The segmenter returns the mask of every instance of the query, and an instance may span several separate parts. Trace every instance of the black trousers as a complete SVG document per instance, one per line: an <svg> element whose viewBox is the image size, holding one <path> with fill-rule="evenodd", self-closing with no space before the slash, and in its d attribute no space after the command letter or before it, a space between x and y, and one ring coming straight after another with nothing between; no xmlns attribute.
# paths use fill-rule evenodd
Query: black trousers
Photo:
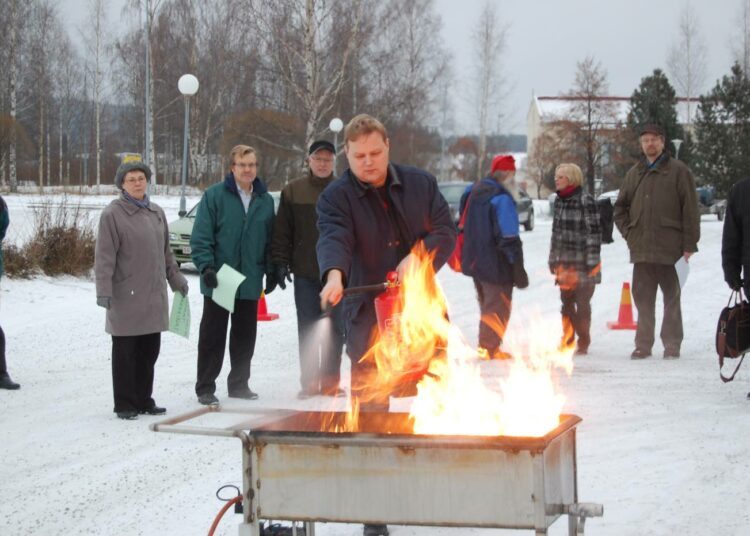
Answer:
<svg viewBox="0 0 750 536"><path fill-rule="evenodd" d="M491 353L498 349L501 344L511 314L513 283L493 284L474 279L474 283L476 290L481 314L479 328L479 346Z"/></svg>
<svg viewBox="0 0 750 536"><path fill-rule="evenodd" d="M7 367L5 355L6 344L4 332L0 326L0 375L3 375L7 373Z"/></svg>
<svg viewBox="0 0 750 536"><path fill-rule="evenodd" d="M225 353L227 329L230 313L208 297L204 297L204 304L199 333L196 392L198 396L215 393L216 387L215 382L221 371ZM257 328L257 300L249 300L235 299L234 311L231 315L231 330L229 336L230 372L227 379L228 394L240 393L247 390L250 376L250 366L255 347Z"/></svg>
<svg viewBox="0 0 750 536"><path fill-rule="evenodd" d="M683 331L680 300L681 294L678 277L674 265L647 263L635 263L633 269L633 299L638 312L637 327L635 338L635 348L645 351L651 351L655 338L655 304L658 287L662 290L664 306L664 314L660 336L665 349L675 350L679 351L683 337Z"/></svg>
<svg viewBox="0 0 750 536"><path fill-rule="evenodd" d="M574 289L560 289L560 293L562 305L561 309L563 328L563 343L567 345L572 345L575 340L575 336L578 335L578 348L583 349L588 349L590 342L591 308L591 301L595 288L595 283L578 284Z"/></svg>
<svg viewBox="0 0 750 536"><path fill-rule="evenodd" d="M112 373L114 400L114 412L147 410L156 404L152 397L154 374L154 366L157 360L160 350L161 333L156 333L134 336L112 336Z"/></svg>
<svg viewBox="0 0 750 536"><path fill-rule="evenodd" d="M377 368L373 360L364 361L364 362L351 359L351 373L350 386L352 397L352 402L357 401L360 412L389 412L390 402L390 395L373 391L371 386L376 385Z"/></svg>
<svg viewBox="0 0 750 536"><path fill-rule="evenodd" d="M342 325L342 305L340 304L333 308L329 319L323 319L319 294L322 288L319 280L295 276L294 281L294 294L297 317L300 365L300 383L302 388L310 392L329 392L339 388L341 359L344 339Z"/></svg>

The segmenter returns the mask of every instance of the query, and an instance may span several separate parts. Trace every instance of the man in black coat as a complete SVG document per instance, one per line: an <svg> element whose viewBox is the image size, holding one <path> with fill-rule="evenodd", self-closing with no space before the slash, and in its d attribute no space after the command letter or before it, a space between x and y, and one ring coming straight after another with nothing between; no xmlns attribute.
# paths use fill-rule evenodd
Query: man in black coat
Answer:
<svg viewBox="0 0 750 536"><path fill-rule="evenodd" d="M730 190L727 201L722 240L722 266L725 280L731 289L736 290L743 288L743 282L742 275L744 275L744 290L746 298L750 299L750 177L735 184ZM750 399L750 392L747 397Z"/></svg>
<svg viewBox="0 0 750 536"><path fill-rule="evenodd" d="M320 294L322 307L338 304L342 300L344 287L370 285L384 282L388 271L397 270L400 280L408 267L420 260L411 250L418 240L422 240L427 250L435 254L433 264L436 272L446 261L455 246L456 230L447 203L438 190L435 177L416 168L391 164L389 160L389 140L384 126L373 117L362 113L351 120L344 130L345 150L350 168L322 193L317 203L319 236L317 253L323 288ZM389 399L376 399L367 389L367 378L378 372L373 362L361 360L372 344L377 322L374 301L377 292L348 297L344 302L344 317L347 353L351 360L351 382L352 398L359 400L360 411L389 411ZM365 525L365 536L388 534L384 525Z"/></svg>
<svg viewBox="0 0 750 536"><path fill-rule="evenodd" d="M416 168L391 164L389 160L389 141L384 126L374 118L362 113L350 121L344 132L346 154L350 167L322 193L317 204L319 237L317 251L322 283L321 300L323 304L335 305L342 299L344 287L376 284L384 282L389 271L396 270L401 278L408 265L418 260L410 250L418 240L423 240L427 250L435 252L434 267L436 272L445 263L455 244L456 232L447 203L438 190L436 179L428 173ZM352 361L352 383L362 367L359 362L371 345L370 337L376 324L374 293L354 296L344 301L344 321L347 334L347 353Z"/></svg>
<svg viewBox="0 0 750 536"><path fill-rule="evenodd" d="M733 186L728 195L722 239L722 264L725 280L732 290L739 290L743 285L742 273L744 273L744 288L746 296L750 297L750 178L746 178Z"/></svg>

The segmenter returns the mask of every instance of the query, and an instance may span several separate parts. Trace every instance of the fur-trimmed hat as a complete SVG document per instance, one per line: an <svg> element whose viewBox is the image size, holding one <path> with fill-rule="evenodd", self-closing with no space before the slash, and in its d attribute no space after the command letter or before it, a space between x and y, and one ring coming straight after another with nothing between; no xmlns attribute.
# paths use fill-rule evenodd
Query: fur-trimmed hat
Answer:
<svg viewBox="0 0 750 536"><path fill-rule="evenodd" d="M123 182L124 178L127 173L136 170L144 171L148 182L150 182L151 174L150 168L144 162L138 161L129 161L131 162L122 163L117 170L114 183L118 189L123 189Z"/></svg>

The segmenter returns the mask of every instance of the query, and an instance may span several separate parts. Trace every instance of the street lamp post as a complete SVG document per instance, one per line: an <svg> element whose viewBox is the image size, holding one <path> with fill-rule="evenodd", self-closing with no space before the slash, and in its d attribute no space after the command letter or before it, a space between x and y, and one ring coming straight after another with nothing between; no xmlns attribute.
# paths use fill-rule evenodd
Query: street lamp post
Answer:
<svg viewBox="0 0 750 536"><path fill-rule="evenodd" d="M181 76L178 82L178 89L183 96L185 105L183 147L183 155L181 179L181 191L180 206L178 214L182 218L186 213L186 205L185 192L187 176L188 160L188 143L189 121L189 107L190 97L197 93L199 86L198 78L191 74L186 74Z"/></svg>
<svg viewBox="0 0 750 536"><path fill-rule="evenodd" d="M684 141L681 139L672 139L671 141L675 148L675 157L678 161L679 159L679 152L681 145Z"/></svg>
<svg viewBox="0 0 750 536"><path fill-rule="evenodd" d="M338 133L344 128L343 122L340 118L336 117L331 120L329 124L329 128L334 134L334 147L336 151L334 155L334 175L338 175L337 168L337 162L338 152L337 139Z"/></svg>

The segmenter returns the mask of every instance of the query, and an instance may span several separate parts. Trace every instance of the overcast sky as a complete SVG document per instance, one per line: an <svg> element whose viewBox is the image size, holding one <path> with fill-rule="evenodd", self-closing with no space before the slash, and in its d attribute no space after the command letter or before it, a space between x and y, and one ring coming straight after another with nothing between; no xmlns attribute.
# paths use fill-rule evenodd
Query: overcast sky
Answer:
<svg viewBox="0 0 750 536"><path fill-rule="evenodd" d="M656 68L666 69L665 61L670 45L676 41L679 14L686 0L496 0L501 19L510 25L507 49L503 57L503 67L508 79L507 116L500 125L501 133L526 133L526 116L533 91L537 96L562 94L572 88L577 62L592 54L607 71L611 95L630 96L641 80ZM453 67L457 99L453 102L456 131L474 131L475 116L469 99L472 62L472 27L477 21L484 0L435 0L437 11L442 16L444 40L454 58ZM713 86L718 78L728 73L731 65L730 38L736 31L735 24L742 0L692 0L691 5L700 20L701 37L707 48L707 80L705 90ZM85 16L86 0L61 0L61 11L70 29L79 28ZM109 23L118 21L125 0L110 0Z"/></svg>

